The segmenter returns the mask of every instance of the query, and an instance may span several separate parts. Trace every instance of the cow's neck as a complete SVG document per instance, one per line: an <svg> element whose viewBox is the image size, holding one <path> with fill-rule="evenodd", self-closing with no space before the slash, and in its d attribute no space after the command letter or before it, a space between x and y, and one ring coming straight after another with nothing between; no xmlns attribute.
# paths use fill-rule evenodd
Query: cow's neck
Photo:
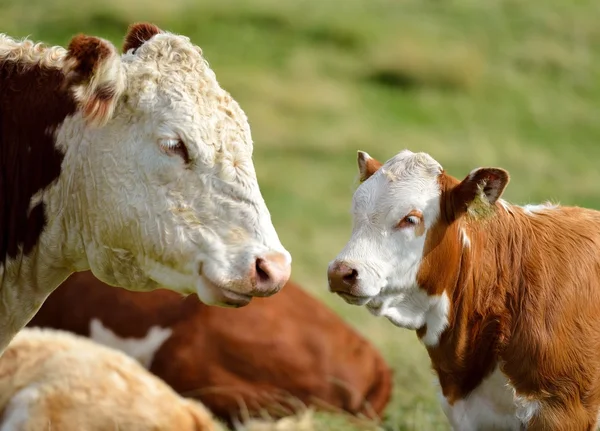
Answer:
<svg viewBox="0 0 600 431"><path fill-rule="evenodd" d="M64 151L55 146L55 132L62 122L76 110L73 100L62 88L64 78L60 68L60 59L56 60L56 64L49 64L51 55L43 62L35 59L43 54L34 51L30 56L24 55L26 62L10 60L0 57L0 352L4 349L12 337L34 314L48 294L68 276L70 269L64 264L62 255L66 244L64 236L64 220L48 208L48 193L57 188L57 182L61 174ZM62 214L61 204L54 198L54 210Z"/></svg>
<svg viewBox="0 0 600 431"><path fill-rule="evenodd" d="M499 205L495 214L486 220L471 221L465 220L440 227L431 234L421 276L420 284L431 294L447 293L450 300L448 327L442 334L437 345L427 347L434 368L437 372L444 395L450 402L464 397L494 371L498 362L498 352L510 336L511 326L509 308L518 293L518 281L520 264L523 257L523 236L514 223L508 223L511 216ZM422 337L427 329L423 327L417 334Z"/></svg>

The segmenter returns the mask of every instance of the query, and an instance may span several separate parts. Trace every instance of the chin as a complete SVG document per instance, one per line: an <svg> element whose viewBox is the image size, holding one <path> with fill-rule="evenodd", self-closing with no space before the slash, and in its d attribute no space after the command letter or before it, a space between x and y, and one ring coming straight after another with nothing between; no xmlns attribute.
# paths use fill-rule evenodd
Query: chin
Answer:
<svg viewBox="0 0 600 431"><path fill-rule="evenodd" d="M337 295L341 297L345 302L351 305L359 306L363 306L367 305L372 298L373 297L363 296L356 296L351 294L345 293L337 293Z"/></svg>
<svg viewBox="0 0 600 431"><path fill-rule="evenodd" d="M201 301L207 305L231 308L239 308L247 305L252 301L252 296L250 295L233 291L222 286L219 286L204 276L202 276L197 285L196 293Z"/></svg>

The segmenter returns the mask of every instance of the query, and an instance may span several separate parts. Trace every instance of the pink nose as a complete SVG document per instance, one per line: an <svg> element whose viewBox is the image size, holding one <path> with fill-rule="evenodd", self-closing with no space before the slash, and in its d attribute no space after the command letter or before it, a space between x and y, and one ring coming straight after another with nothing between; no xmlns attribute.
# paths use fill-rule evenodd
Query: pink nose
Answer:
<svg viewBox="0 0 600 431"><path fill-rule="evenodd" d="M350 266L346 262L335 261L328 267L328 279L331 293L350 293L357 283L358 275L358 271Z"/></svg>
<svg viewBox="0 0 600 431"><path fill-rule="evenodd" d="M282 253L271 253L257 258L253 267L250 272L249 276L254 289L253 296L269 296L278 292L289 280L291 273L291 265L288 257Z"/></svg>

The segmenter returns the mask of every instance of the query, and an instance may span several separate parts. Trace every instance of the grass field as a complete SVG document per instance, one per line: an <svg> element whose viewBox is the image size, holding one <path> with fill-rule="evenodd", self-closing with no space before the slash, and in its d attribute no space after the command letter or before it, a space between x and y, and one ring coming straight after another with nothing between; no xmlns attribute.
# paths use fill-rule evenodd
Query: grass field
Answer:
<svg viewBox="0 0 600 431"><path fill-rule="evenodd" d="M293 277L325 301L380 348L395 371L395 391L383 424L386 430L448 430L435 398L426 353L414 334L372 317L365 310L347 305L326 292L326 266L346 242L350 229L349 204L356 181L356 149L362 149L384 160L404 148L429 152L453 175L463 178L474 166L493 165L507 168L513 177L504 197L516 203L551 200L600 208L600 10L600 2L593 0L238 0L132 0L108 0L96 3L67 0L0 0L0 32L66 45L73 34L80 31L105 37L120 45L128 23L147 19L170 31L185 34L200 45L223 86L233 94L250 118L255 144L255 162L261 186L280 236L294 257ZM318 414L317 430L351 430L342 418Z"/></svg>

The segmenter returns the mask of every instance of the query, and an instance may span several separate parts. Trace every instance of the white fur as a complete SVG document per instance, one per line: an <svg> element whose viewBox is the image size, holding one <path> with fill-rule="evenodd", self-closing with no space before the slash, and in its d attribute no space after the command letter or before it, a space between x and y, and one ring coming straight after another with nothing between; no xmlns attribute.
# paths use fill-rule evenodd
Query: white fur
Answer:
<svg viewBox="0 0 600 431"><path fill-rule="evenodd" d="M394 324L402 328L416 329L428 323L434 326L425 342L435 344L447 316L447 300L428 296L417 284L417 274L422 258L426 234L419 235L415 227L397 229L398 222L410 212L416 209L422 213L426 229L432 226L438 219L440 192L437 177L441 171L441 166L429 156L423 153L415 153L405 150L391 159L356 190L353 199L354 224L351 239L337 257L336 261L345 262L358 271L358 285L352 294L368 298L364 303L372 314L386 317Z"/></svg>
<svg viewBox="0 0 600 431"><path fill-rule="evenodd" d="M523 424L527 424L531 420L534 418L539 411L541 407L541 403L537 400L518 396L515 393L514 399L517 407L516 412L516 416Z"/></svg>
<svg viewBox="0 0 600 431"><path fill-rule="evenodd" d="M439 343L439 339L441 335L448 326L449 322L448 319L450 308L450 300L446 292L438 296L429 298L429 308L426 314L426 319L425 321L427 330L425 334L422 338L422 342L429 347L434 347Z"/></svg>
<svg viewBox="0 0 600 431"><path fill-rule="evenodd" d="M550 202L544 202L546 203L538 204L529 204L522 207L523 211L528 215L532 216L548 210L553 210L558 208L558 205Z"/></svg>
<svg viewBox="0 0 600 431"><path fill-rule="evenodd" d="M101 127L90 127L79 111L53 130L57 148L65 155L60 177L50 187L34 195L31 205L44 201L49 222L31 255L5 262L3 283L11 289L0 289L0 349L4 348L13 335L29 320L48 294L73 272L89 269L103 282L135 290L149 290L162 287L186 294L196 293L204 303L226 305L228 292L246 298L261 293L248 278L258 258L282 255L277 286L282 286L289 276L291 257L281 244L260 191L252 160L253 145L247 117L237 103L221 88L198 47L193 45L187 37L162 32L134 51L118 56L115 49L85 89L75 89L76 96L83 99L101 83L112 82L122 94L109 120ZM0 58L21 60L23 67L37 64L58 69L65 68L66 49L14 40L0 34ZM186 166L181 158L164 152L158 142L177 137L185 141L192 163Z"/></svg>
<svg viewBox="0 0 600 431"><path fill-rule="evenodd" d="M42 43L36 43L28 39L16 40L0 32L0 57L12 61L19 60L23 67L26 69L37 64L47 67L61 67L67 52L64 48L59 46L49 47Z"/></svg>
<svg viewBox="0 0 600 431"><path fill-rule="evenodd" d="M459 431L497 430L501 431L519 431L522 423L517 419L514 392L503 373L497 369L484 380L467 398L457 401L451 406L440 391L439 396L444 412L454 430Z"/></svg>
<svg viewBox="0 0 600 431"><path fill-rule="evenodd" d="M3 420L0 426L0 431L13 431L22 429L27 422L31 414L30 411L32 405L40 400L40 392L37 385L31 385L17 392L10 400L3 415Z"/></svg>
<svg viewBox="0 0 600 431"><path fill-rule="evenodd" d="M145 337L139 339L132 337L120 337L108 328L104 326L99 319L92 319L90 322L90 334L89 338L101 344L121 351L138 360L145 368L149 368L156 353L164 343L172 334L172 329L154 326L149 329Z"/></svg>
<svg viewBox="0 0 600 431"><path fill-rule="evenodd" d="M468 248L471 246L470 240L468 235L464 226L460 228L461 239L463 246L463 247Z"/></svg>
<svg viewBox="0 0 600 431"><path fill-rule="evenodd" d="M512 209L510 204L505 200L501 198L497 200L498 203L507 213L512 214Z"/></svg>

